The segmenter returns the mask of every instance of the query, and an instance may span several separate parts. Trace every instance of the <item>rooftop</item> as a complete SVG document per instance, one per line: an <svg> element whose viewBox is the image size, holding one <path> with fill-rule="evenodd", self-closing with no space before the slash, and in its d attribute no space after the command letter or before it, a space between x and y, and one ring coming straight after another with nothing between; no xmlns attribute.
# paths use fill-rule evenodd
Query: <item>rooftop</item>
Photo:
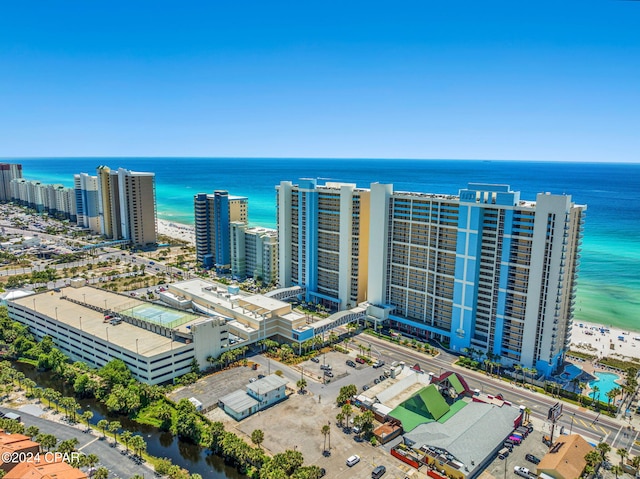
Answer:
<svg viewBox="0 0 640 479"><path fill-rule="evenodd" d="M237 412L241 412L249 409L259 404L259 402L250 396L243 390L237 390L224 396L218 400L230 409Z"/></svg>
<svg viewBox="0 0 640 479"><path fill-rule="evenodd" d="M444 422L432 422L421 424L409 433L405 434L405 439L413 443L415 448L426 446L445 450L472 470L472 464L481 464L488 455L495 449L497 444L504 440L514 428L514 422L520 414L520 410L509 406L500 407L483 403L471 402L451 416Z"/></svg>
<svg viewBox="0 0 640 479"><path fill-rule="evenodd" d="M72 467L64 462L46 462L42 461L38 463L26 462L19 464L7 473L4 477L6 479L23 479L27 478L32 479L87 479L86 474L78 469Z"/></svg>
<svg viewBox="0 0 640 479"><path fill-rule="evenodd" d="M560 436L540 462L537 467L537 471L555 471L554 477L560 476L566 479L580 477L583 470L586 465L585 455L594 448L578 434L575 434L567 436Z"/></svg>
<svg viewBox="0 0 640 479"><path fill-rule="evenodd" d="M84 286L80 288L65 287L59 292L46 292L14 300L10 302L35 310L70 327L127 350L149 357L168 351L174 346L169 338L124 322L117 325L112 325L104 322L104 316L102 309L106 304L109 310L120 311L149 304L132 298L98 289ZM100 311L60 298L64 296L99 307Z"/></svg>
<svg viewBox="0 0 640 479"><path fill-rule="evenodd" d="M278 389L288 383L288 379L282 378L275 374L271 374L248 385L247 389L252 391L259 395L267 393Z"/></svg>

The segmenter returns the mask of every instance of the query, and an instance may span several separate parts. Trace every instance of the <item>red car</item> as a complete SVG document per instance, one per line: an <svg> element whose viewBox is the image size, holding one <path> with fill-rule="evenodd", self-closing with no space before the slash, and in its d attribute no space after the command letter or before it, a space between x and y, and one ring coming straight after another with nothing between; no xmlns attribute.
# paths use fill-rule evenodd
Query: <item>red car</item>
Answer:
<svg viewBox="0 0 640 479"><path fill-rule="evenodd" d="M365 363L365 360L359 357L357 357L355 361L358 363L363 364Z"/></svg>

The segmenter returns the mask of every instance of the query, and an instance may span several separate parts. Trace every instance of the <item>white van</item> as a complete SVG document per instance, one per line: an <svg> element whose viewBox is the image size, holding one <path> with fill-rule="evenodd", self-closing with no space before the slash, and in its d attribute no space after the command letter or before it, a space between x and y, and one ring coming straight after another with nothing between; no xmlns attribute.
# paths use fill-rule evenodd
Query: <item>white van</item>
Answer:
<svg viewBox="0 0 640 479"><path fill-rule="evenodd" d="M350 467L354 466L356 464L360 461L360 457L357 455L351 455L346 461L346 465Z"/></svg>

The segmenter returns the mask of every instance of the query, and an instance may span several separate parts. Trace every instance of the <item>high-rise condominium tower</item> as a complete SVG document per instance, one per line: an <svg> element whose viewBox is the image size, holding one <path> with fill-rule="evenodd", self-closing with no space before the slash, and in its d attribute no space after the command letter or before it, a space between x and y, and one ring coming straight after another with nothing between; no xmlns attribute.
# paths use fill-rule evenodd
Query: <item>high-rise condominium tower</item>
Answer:
<svg viewBox="0 0 640 479"><path fill-rule="evenodd" d="M280 248L280 281L282 286L305 285L312 299L319 301L336 292L349 276L332 268L326 275L326 264L341 264L353 258L365 235L368 253L366 287L366 300L383 313L379 319L388 321L392 328L423 338L433 338L446 342L457 352L465 349L500 358L504 364L520 364L548 375L557 367L568 347L575 300L576 276L585 207L573 204L569 195L538 194L536 201L524 201L506 185L471 184L457 196L393 191L393 185L373 184L366 192L371 200L360 204L359 214L370 219L366 226L362 223L358 240L340 230L327 231L327 224L337 224L339 216L324 204L321 208L313 197L329 188L302 181L297 187L283 181L278 188L278 225ZM326 242L328 232L334 244L349 244L353 248L331 249ZM348 307L347 301L334 301L335 310ZM320 295L316 295L321 274L325 278ZM355 225L354 214L348 216Z"/></svg>
<svg viewBox="0 0 640 479"><path fill-rule="evenodd" d="M319 187L315 179L300 179L296 185L286 181L277 186L277 203L279 255L279 284L284 287L293 285L306 286L306 300L323 304L330 309L343 309L352 307L366 299L367 262L369 250L369 191L356 188L355 184L329 183Z"/></svg>
<svg viewBox="0 0 640 479"><path fill-rule="evenodd" d="M100 233L100 223L98 193L98 180L97 176L91 176L86 173L74 174L74 185L77 220L78 226L89 229L94 233Z"/></svg>
<svg viewBox="0 0 640 479"><path fill-rule="evenodd" d="M109 238L130 240L133 245L138 246L150 245L157 242L156 205L155 196L155 173L143 172L134 172L123 168L113 171L105 166L100 166L97 170L99 209L101 233Z"/></svg>
<svg viewBox="0 0 640 479"><path fill-rule="evenodd" d="M223 190L217 190L212 194L200 193L194 196L194 207L196 242L196 253L197 261L207 268L213 267L221 271L229 271L231 267L231 251L230 240L231 222L237 222L248 223L248 201L247 197L230 196L228 192Z"/></svg>
<svg viewBox="0 0 640 479"><path fill-rule="evenodd" d="M11 201L12 199L11 180L22 178L22 164L16 164L0 163L0 202Z"/></svg>

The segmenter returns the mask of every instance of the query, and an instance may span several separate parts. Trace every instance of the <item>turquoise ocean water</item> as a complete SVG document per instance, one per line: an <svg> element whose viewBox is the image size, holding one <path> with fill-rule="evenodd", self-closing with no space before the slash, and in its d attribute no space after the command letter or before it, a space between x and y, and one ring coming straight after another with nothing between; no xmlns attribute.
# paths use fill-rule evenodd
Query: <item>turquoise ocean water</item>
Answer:
<svg viewBox="0 0 640 479"><path fill-rule="evenodd" d="M193 224L193 196L200 192L211 192L216 189L227 189L232 195L248 196L250 224L275 227L275 185L284 179L293 181L302 177L318 178L319 182L336 181L355 183L361 187L368 187L372 182L393 183L395 191L408 191L456 194L470 182L509 184L513 190L520 190L522 199L534 200L536 193L570 194L576 203L588 205L581 265L576 319L640 331L640 184L640 164L572 163L436 160L392 160L233 158L52 158L8 159L2 161L22 162L24 178L73 186L73 173L85 172L94 174L97 166L123 167L131 170L156 172L157 217L182 223Z"/></svg>

